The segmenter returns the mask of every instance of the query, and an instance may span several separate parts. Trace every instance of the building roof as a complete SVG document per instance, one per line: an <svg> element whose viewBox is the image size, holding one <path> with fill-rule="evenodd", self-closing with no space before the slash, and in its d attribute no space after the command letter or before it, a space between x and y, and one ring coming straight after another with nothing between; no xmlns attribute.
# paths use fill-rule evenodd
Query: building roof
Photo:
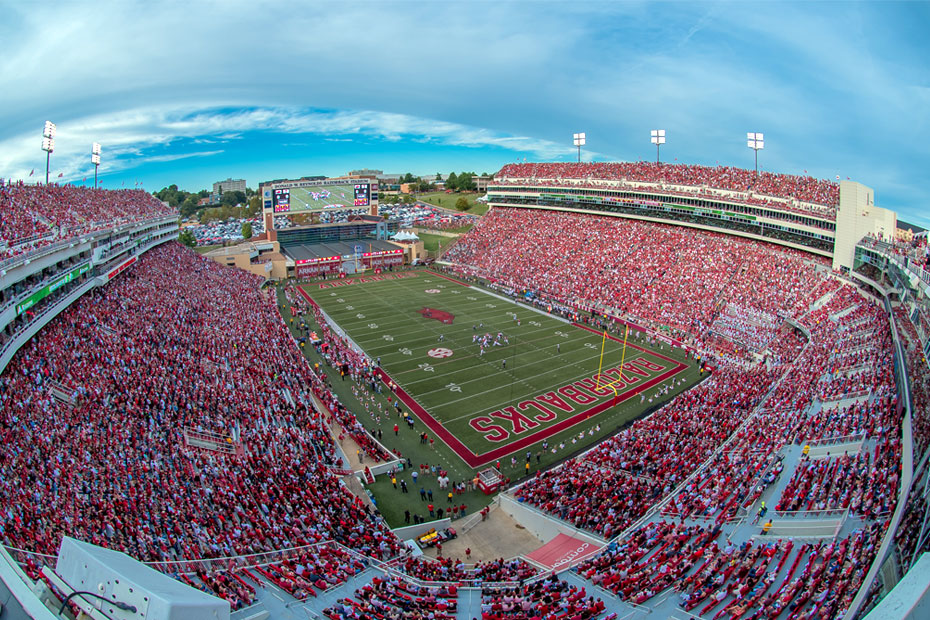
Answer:
<svg viewBox="0 0 930 620"><path fill-rule="evenodd" d="M900 229L905 230L909 229L915 234L923 232L927 230L923 227L905 222L899 219L897 221L897 228Z"/></svg>
<svg viewBox="0 0 930 620"><path fill-rule="evenodd" d="M282 249L283 253L296 261L337 256L350 256L354 254L356 244L363 246L363 252L395 250L399 249L398 245L381 240L362 239L354 242L338 242L304 245L292 245Z"/></svg>

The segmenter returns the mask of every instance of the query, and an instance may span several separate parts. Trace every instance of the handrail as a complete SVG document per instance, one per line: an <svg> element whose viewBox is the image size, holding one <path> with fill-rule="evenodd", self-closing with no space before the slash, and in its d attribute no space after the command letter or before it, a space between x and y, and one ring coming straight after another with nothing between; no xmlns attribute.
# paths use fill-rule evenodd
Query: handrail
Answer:
<svg viewBox="0 0 930 620"><path fill-rule="evenodd" d="M177 218L172 215L164 215L145 219L136 222L128 221L117 221L110 223L110 227L93 230L81 230L54 243L40 247L28 252L0 260L0 271L28 260L32 260L61 249L75 243L79 239L81 244L93 237L105 236L120 227L128 225L143 226L162 220Z"/></svg>

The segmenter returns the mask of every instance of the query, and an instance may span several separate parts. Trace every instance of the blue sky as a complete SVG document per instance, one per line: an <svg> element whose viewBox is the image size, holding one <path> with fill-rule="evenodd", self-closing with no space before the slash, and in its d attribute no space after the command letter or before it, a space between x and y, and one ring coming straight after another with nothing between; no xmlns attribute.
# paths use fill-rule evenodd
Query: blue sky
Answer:
<svg viewBox="0 0 930 620"><path fill-rule="evenodd" d="M571 133L587 132L586 158L598 160L653 159L648 130L662 127L669 133L662 160L752 167L752 151L745 146L746 131L766 132L760 166L769 171L855 179L874 188L878 204L897 210L903 219L930 226L930 122L929 3L482 2L131 2L3 2L0 66L0 177L17 179L45 173L40 131L46 118L59 125L51 177L78 182L94 173L88 157L92 141L103 144L101 178L107 187L131 186L140 179L150 191L171 183L196 191L228 176L245 178L253 188L262 180L308 174L338 175L360 167L424 174L466 169L493 172L512 160L569 161L575 157Z"/></svg>

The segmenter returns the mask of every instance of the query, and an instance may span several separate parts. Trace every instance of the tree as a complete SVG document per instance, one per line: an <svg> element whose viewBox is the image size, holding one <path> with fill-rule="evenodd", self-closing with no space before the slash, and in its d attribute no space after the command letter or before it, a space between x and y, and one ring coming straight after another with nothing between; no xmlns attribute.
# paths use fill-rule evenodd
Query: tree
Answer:
<svg viewBox="0 0 930 620"><path fill-rule="evenodd" d="M403 183L413 183L417 181L417 177L414 177L411 172L410 174L409 172L404 175L400 182Z"/></svg>
<svg viewBox="0 0 930 620"><path fill-rule="evenodd" d="M250 217L257 215L261 212L262 206L261 201L261 197L257 195L253 195L249 200L248 209L247 213Z"/></svg>
<svg viewBox="0 0 930 620"><path fill-rule="evenodd" d="M189 228L185 228L179 233L178 241L187 247L192 248L197 245L197 241L195 237Z"/></svg>
<svg viewBox="0 0 930 620"><path fill-rule="evenodd" d="M473 181L473 173L469 173L463 172L458 178L457 184L457 188L463 191L467 191L475 189L476 185Z"/></svg>
<svg viewBox="0 0 930 620"><path fill-rule="evenodd" d="M242 237L246 240L250 239L253 235L252 225L250 221L246 221L242 223L241 231Z"/></svg>
<svg viewBox="0 0 930 620"><path fill-rule="evenodd" d="M457 175L452 171L447 178L445 186L447 190L448 189L454 190L458 189L458 180Z"/></svg>
<svg viewBox="0 0 930 620"><path fill-rule="evenodd" d="M230 206L234 206L237 204L241 204L246 203L246 197L244 192L238 190L225 192L221 195L221 204Z"/></svg>
<svg viewBox="0 0 930 620"><path fill-rule="evenodd" d="M188 218L196 213L199 209L199 198L198 194L188 194L184 201L180 206L180 215L184 218Z"/></svg>
<svg viewBox="0 0 930 620"><path fill-rule="evenodd" d="M437 172L435 176L435 181L442 181L441 174Z"/></svg>
<svg viewBox="0 0 930 620"><path fill-rule="evenodd" d="M463 196L459 197L455 204L455 208L461 211L465 211L469 210L471 205L467 199Z"/></svg>

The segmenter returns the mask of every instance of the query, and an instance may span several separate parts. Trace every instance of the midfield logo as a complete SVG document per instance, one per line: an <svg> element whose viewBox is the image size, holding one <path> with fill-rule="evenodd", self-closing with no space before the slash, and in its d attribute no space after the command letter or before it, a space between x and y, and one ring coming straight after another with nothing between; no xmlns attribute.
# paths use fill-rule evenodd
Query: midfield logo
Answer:
<svg viewBox="0 0 930 620"><path fill-rule="evenodd" d="M418 311L424 318L433 319L441 322L445 324L452 324L454 319L454 315L448 312L428 307L424 307Z"/></svg>

